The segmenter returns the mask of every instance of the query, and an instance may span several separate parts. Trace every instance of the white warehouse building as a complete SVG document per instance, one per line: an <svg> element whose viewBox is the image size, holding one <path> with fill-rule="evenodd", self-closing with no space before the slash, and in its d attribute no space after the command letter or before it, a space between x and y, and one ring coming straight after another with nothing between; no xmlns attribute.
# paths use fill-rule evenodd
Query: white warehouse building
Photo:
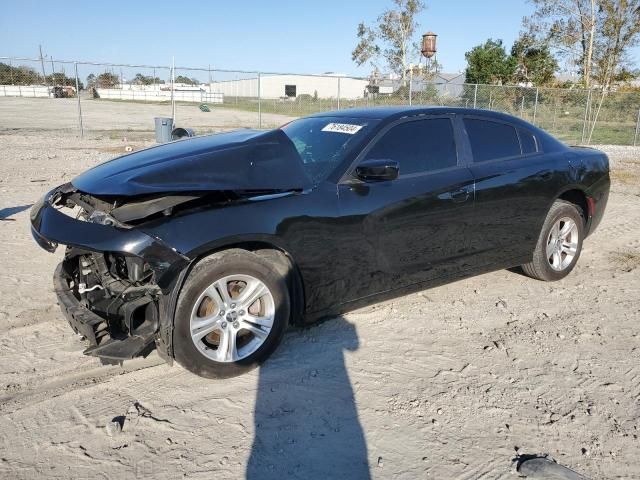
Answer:
<svg viewBox="0 0 640 480"><path fill-rule="evenodd" d="M341 99L355 99L364 97L367 85L369 84L368 80L336 75L330 76L271 74L262 74L259 83L257 78L224 80L210 82L210 93L221 93L225 96L237 97L258 97L258 83L260 84L260 97L267 99L292 98L302 95L309 95L321 98L338 98L338 93Z"/></svg>

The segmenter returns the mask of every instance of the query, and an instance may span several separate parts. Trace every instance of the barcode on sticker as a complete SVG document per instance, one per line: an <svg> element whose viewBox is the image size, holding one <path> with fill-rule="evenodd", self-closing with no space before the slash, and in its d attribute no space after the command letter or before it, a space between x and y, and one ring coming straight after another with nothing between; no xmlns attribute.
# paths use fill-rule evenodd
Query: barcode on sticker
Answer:
<svg viewBox="0 0 640 480"><path fill-rule="evenodd" d="M332 132L343 133L352 135L358 132L358 131L364 127L361 125L350 124L336 123L328 123L321 131L328 132Z"/></svg>

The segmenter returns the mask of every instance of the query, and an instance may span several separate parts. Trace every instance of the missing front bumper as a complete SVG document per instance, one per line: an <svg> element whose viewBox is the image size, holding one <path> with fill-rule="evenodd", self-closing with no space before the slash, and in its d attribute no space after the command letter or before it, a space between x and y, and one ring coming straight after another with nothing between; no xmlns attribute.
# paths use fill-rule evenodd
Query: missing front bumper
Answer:
<svg viewBox="0 0 640 480"><path fill-rule="evenodd" d="M90 346L97 346L105 342L110 340L108 329L108 322L82 305L74 295L73 289L70 285L72 278L66 273L62 261L56 268L53 279L54 290L57 296L59 305L64 316L74 331L85 338L89 342Z"/></svg>
<svg viewBox="0 0 640 480"><path fill-rule="evenodd" d="M169 361L172 331L173 305L166 300L175 296L176 283L190 260L157 238L138 228L124 228L85 221L63 213L63 207L54 200L66 187L62 186L45 195L31 210L31 228L34 239L44 249L53 253L59 245L69 246L65 259L56 269L53 281L56 294L63 314L74 331L85 338L89 344L84 354L100 357L110 363L146 355L156 345L160 354ZM80 258L123 258L128 274L117 272L93 271L90 282L78 262ZM93 288L105 291L103 298L98 298Z"/></svg>
<svg viewBox="0 0 640 480"><path fill-rule="evenodd" d="M112 336L113 325L106 319L98 315L87 308L76 298L72 284L74 280L65 267L65 262L61 262L56 269L53 278L54 288L63 314L73 330L87 340L89 345L83 354L99 357L106 363L115 363L141 356L145 356L153 350L157 329L157 321L144 322L134 331L130 331L128 335L117 334ZM151 303L150 299L142 298L123 305L124 314L131 316L136 308L142 308Z"/></svg>

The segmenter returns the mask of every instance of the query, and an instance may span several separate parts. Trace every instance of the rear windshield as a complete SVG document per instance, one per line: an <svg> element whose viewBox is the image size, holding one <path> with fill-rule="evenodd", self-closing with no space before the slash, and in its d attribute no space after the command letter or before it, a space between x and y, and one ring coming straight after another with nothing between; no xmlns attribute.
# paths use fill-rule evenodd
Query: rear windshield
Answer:
<svg viewBox="0 0 640 480"><path fill-rule="evenodd" d="M378 120L343 117L310 117L296 120L280 128L293 143L302 161L304 170L315 185L327 178L352 150L358 147L371 129L379 122Z"/></svg>

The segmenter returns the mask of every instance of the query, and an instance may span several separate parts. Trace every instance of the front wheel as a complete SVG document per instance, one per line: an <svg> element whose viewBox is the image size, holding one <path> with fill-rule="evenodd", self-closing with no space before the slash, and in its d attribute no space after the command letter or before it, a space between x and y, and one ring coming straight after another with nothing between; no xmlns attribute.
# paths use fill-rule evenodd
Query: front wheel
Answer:
<svg viewBox="0 0 640 480"><path fill-rule="evenodd" d="M190 274L181 291L176 310L174 338L174 352L177 362L194 373L207 378L222 378L236 376L253 368L268 357L277 347L288 324L290 306L288 292L283 276L262 257L243 250L229 250L214 254L198 262Z"/></svg>
<svg viewBox="0 0 640 480"><path fill-rule="evenodd" d="M530 277L545 281L554 281L562 279L572 271L576 264L581 252L584 233L584 219L575 205L558 199L552 206L548 213L533 254L532 261L522 266L523 271Z"/></svg>

